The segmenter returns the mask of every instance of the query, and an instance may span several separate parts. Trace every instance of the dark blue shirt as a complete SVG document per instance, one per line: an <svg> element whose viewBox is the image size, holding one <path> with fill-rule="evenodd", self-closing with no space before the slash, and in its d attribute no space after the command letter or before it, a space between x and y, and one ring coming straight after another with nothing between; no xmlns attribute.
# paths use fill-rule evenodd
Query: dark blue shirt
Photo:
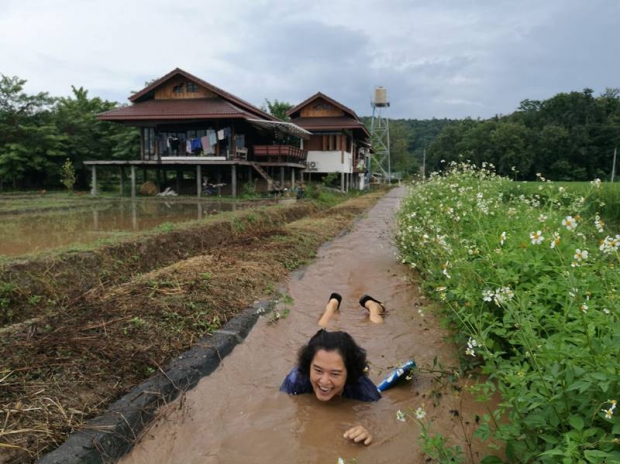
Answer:
<svg viewBox="0 0 620 464"><path fill-rule="evenodd" d="M342 396L360 401L371 402L379 400L381 395L372 381L367 376L363 375L354 384L350 384L345 385ZM304 375L299 371L298 367L294 367L285 379L280 388L281 391L291 395L295 395L309 393L313 393L313 389L308 375Z"/></svg>

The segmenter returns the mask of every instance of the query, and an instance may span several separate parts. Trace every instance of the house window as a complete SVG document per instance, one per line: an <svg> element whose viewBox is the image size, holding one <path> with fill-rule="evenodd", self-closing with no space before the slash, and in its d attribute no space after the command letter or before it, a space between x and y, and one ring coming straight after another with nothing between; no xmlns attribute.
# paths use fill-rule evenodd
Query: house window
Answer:
<svg viewBox="0 0 620 464"><path fill-rule="evenodd" d="M338 139L338 135L333 134L323 135L322 146L322 150L325 151L335 151L338 149L337 145Z"/></svg>
<svg viewBox="0 0 620 464"><path fill-rule="evenodd" d="M182 83L175 85L173 88L173 93L178 94L183 93L184 91L184 83Z"/></svg>
<svg viewBox="0 0 620 464"><path fill-rule="evenodd" d="M198 92L198 87L196 83L192 82L187 82L187 92L190 93L194 93Z"/></svg>

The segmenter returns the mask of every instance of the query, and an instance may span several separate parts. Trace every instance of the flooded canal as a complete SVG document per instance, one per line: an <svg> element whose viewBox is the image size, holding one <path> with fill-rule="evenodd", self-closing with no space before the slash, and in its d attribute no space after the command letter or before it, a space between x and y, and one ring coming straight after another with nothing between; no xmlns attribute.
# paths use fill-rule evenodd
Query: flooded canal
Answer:
<svg viewBox="0 0 620 464"><path fill-rule="evenodd" d="M411 381L384 392L382 399L374 404L347 399L321 403L312 395L289 396L278 391L280 384L295 362L296 352L318 330L317 321L331 292L338 292L344 297L340 311L330 322L328 330L347 330L367 351L371 369L370 378L377 384L395 366L409 359L415 359L419 366L432 366L435 356L444 367L457 364L456 354L414 285L406 277L406 269L396 262L394 249L390 239L390 222L404 189L398 189L389 193L347 234L322 247L314 263L288 281L288 292L293 299L288 316L273 324L268 324L268 317L261 318L244 343L236 348L213 374L205 378L180 401L173 402L161 411L158 419L146 432L132 452L121 461L126 464L184 463L188 464L245 463L336 463L340 457L347 463L424 463L425 459L418 442L421 427L411 417L405 422L397 420L397 410L411 411L421 406L428 412L424 422L432 424L432 433L440 433L467 449L464 434L471 434L475 415L485 411L481 405L473 403L446 381L446 388L440 389L430 373L417 373ZM382 300L389 311L384 324L372 324L358 302L360 296L366 293ZM374 440L370 447L352 443L343 438L343 432L360 423L373 434ZM473 448L473 462L481 460L480 444Z"/></svg>
<svg viewBox="0 0 620 464"><path fill-rule="evenodd" d="M200 219L213 214L252 207L252 203L223 202L219 201L169 201L156 199L132 200L112 200L87 208L66 209L43 212L0 215L0 255L15 256L63 247L75 244L88 244L117 233L138 231L151 229L165 223L174 223Z"/></svg>

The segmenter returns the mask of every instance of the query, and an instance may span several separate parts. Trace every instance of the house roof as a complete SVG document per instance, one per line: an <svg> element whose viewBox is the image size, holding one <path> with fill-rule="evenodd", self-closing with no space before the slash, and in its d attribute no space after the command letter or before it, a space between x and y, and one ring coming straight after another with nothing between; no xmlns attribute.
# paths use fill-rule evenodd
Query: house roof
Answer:
<svg viewBox="0 0 620 464"><path fill-rule="evenodd" d="M133 105L121 107L99 114L97 119L113 121L124 121L206 119L230 118L259 119L274 121L280 120L249 103L183 70L177 68L128 98ZM195 98L154 99L155 90L177 76L181 76L209 90L216 97Z"/></svg>
<svg viewBox="0 0 620 464"><path fill-rule="evenodd" d="M184 77L211 91L223 99L230 102L239 107L260 118L271 120L278 120L277 118L263 111L259 108L199 78L179 68L177 68L169 73L153 82L145 88L129 97L129 100L133 103L139 103L144 101L150 99L154 90L171 79L179 75Z"/></svg>
<svg viewBox="0 0 620 464"><path fill-rule="evenodd" d="M349 114L350 117L356 120L360 120L359 119L355 112L351 109L347 107L339 102L320 92L317 93L289 110L285 113L289 116L292 117L293 114L299 112L302 108L306 106L313 101L317 99L321 98L325 100Z"/></svg>
<svg viewBox="0 0 620 464"><path fill-rule="evenodd" d="M193 99L149 100L118 108L99 114L98 119L115 121L150 120L189 119L209 119L239 117L248 119L256 116L220 98L199 98Z"/></svg>
<svg viewBox="0 0 620 464"><path fill-rule="evenodd" d="M337 129L339 130L346 129L359 130L363 132L366 137L370 138L370 134L364 124L360 121L344 116L339 117L308 117L291 119L291 122L298 126L310 131L333 130Z"/></svg>

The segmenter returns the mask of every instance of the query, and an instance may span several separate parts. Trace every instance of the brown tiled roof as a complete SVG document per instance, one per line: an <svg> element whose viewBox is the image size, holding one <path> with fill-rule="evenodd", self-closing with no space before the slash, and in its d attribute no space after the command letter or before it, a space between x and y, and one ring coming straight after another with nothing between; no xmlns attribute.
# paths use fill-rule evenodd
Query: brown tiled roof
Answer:
<svg viewBox="0 0 620 464"><path fill-rule="evenodd" d="M212 119L224 117L239 117L247 119L255 118L255 116L220 98L200 98L196 99L172 99L152 100L136 103L132 105L111 110L98 115L98 119L105 120L153 120L176 119Z"/></svg>
<svg viewBox="0 0 620 464"><path fill-rule="evenodd" d="M360 121L344 116L342 117L308 117L292 119L291 122L298 126L310 131L345 129L358 129L364 132L367 137L371 137L364 124Z"/></svg>
<svg viewBox="0 0 620 464"><path fill-rule="evenodd" d="M278 121L278 119L271 115L263 111L259 108L197 77L179 68L177 68L164 76L158 79L145 88L129 97L130 102L137 103L143 101L147 98L149 93L176 75L181 75L220 96L225 100L229 101L259 118Z"/></svg>
<svg viewBox="0 0 620 464"><path fill-rule="evenodd" d="M349 113L351 117L357 120L359 119L355 112L349 108L337 101L318 91L317 93L289 110L285 113L289 116L299 111L314 100L321 98L327 101L333 105L341 109L346 113Z"/></svg>

